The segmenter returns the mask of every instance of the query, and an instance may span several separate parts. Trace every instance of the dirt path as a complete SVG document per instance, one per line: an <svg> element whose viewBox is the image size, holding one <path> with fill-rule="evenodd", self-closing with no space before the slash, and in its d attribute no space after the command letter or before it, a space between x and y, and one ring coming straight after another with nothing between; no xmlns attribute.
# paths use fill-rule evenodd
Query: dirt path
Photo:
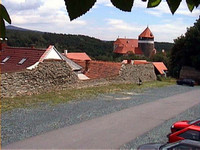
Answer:
<svg viewBox="0 0 200 150"><path fill-rule="evenodd" d="M75 125L63 128L37 136L18 142L3 147L3 149L103 149L118 148L122 145L134 139L167 120L173 117L191 107L195 105L200 103L200 89L192 91L162 99L152 102L143 104L133 107L98 118L80 123Z"/></svg>

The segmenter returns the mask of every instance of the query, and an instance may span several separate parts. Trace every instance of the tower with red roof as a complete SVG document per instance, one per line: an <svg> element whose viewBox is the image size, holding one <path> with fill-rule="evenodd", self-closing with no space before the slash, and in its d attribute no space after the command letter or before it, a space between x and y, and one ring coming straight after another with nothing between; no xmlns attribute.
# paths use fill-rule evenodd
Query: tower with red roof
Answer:
<svg viewBox="0 0 200 150"><path fill-rule="evenodd" d="M154 37L152 33L149 28L148 26L139 36L138 39L138 46L142 51L145 56L150 57L151 54L154 49Z"/></svg>

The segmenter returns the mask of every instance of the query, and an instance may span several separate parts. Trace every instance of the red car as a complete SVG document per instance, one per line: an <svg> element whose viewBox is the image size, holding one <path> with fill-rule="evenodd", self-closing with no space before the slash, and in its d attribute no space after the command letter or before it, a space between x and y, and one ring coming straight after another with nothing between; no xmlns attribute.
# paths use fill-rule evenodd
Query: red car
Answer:
<svg viewBox="0 0 200 150"><path fill-rule="evenodd" d="M187 127L193 125L200 126L200 118L192 121L190 121L186 120L177 122L172 125L171 128L171 133L173 133Z"/></svg>
<svg viewBox="0 0 200 150"><path fill-rule="evenodd" d="M168 142L170 143L175 142L181 140L188 139L198 141L200 141L200 126L192 125L189 126L183 129L176 132L172 133L169 135L168 136Z"/></svg>

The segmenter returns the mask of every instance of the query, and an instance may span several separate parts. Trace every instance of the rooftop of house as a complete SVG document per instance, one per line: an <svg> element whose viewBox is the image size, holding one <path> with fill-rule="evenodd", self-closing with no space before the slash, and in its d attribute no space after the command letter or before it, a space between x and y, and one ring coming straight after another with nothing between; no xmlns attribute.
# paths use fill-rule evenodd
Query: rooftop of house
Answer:
<svg viewBox="0 0 200 150"><path fill-rule="evenodd" d="M2 73L7 72L14 72L23 70L39 61L44 54L45 54L46 50L47 49L40 49L25 47L13 47L5 46L5 44L3 48L2 46L1 54L0 59L1 57L1 71Z"/></svg>
<svg viewBox="0 0 200 150"><path fill-rule="evenodd" d="M65 60L72 69L72 70L76 71L77 70L78 71L82 69L83 68L71 60L67 58L58 52L55 47L51 45L46 49L40 49L32 47L11 47L4 44L1 44L0 59L1 57L1 73L15 72L20 71L27 69L33 69L39 62L43 62L44 59Z"/></svg>
<svg viewBox="0 0 200 150"><path fill-rule="evenodd" d="M118 75L121 67L121 63L110 62L100 61L93 61L93 60L88 63L88 71L86 71L85 75L91 79L104 78L113 77ZM75 62L82 66L84 69L86 64L84 61L76 60Z"/></svg>
<svg viewBox="0 0 200 150"><path fill-rule="evenodd" d="M153 40L154 37L152 33L148 27L139 35L139 38L152 38Z"/></svg>
<svg viewBox="0 0 200 150"><path fill-rule="evenodd" d="M164 71L167 71L168 70L164 63L162 62L153 62L153 64L160 74L164 74L163 70Z"/></svg>
<svg viewBox="0 0 200 150"><path fill-rule="evenodd" d="M146 61L148 60L134 60L134 63L135 65L140 64L146 64L151 63Z"/></svg>
<svg viewBox="0 0 200 150"><path fill-rule="evenodd" d="M85 52L79 53L81 52L78 52L74 53L70 53L64 54L64 53L62 54L66 55L66 57L73 60L77 60L90 61L91 59Z"/></svg>
<svg viewBox="0 0 200 150"><path fill-rule="evenodd" d="M138 40L136 39L129 39L123 38L125 39L121 38L118 38L114 43L114 53L127 54L125 53L132 52L134 54L143 54L143 53L139 47L138 46Z"/></svg>

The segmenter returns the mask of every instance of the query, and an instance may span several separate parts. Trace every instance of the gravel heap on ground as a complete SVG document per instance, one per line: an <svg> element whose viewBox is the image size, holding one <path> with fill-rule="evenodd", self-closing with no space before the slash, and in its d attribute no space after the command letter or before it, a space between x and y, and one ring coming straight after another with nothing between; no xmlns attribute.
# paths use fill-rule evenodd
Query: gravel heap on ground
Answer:
<svg viewBox="0 0 200 150"><path fill-rule="evenodd" d="M191 87L174 85L169 87L157 88L145 89L141 91L135 90L117 93L113 93L104 95L100 95L94 98L73 101L66 103L59 104L55 106L50 105L45 103L41 104L40 107L34 108L16 109L8 112L2 113L1 120L1 125L2 129L1 136L3 146L8 144L14 142L49 131L63 127L79 123L93 118L98 117L127 108L141 104L153 101L170 96L200 88L200 87Z"/></svg>

